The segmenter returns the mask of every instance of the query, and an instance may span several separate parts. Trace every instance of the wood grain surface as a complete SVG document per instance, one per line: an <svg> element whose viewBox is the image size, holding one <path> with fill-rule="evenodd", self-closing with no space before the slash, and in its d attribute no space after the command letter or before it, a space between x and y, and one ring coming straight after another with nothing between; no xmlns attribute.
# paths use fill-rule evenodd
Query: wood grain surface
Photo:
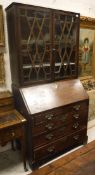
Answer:
<svg viewBox="0 0 95 175"><path fill-rule="evenodd" d="M39 86L35 86L23 88L20 89L21 93L26 104L28 109L29 112L30 110L30 114L34 114L37 113L54 108L67 105L76 102L81 101L89 98L81 83L79 79L73 79L75 80L63 81L58 81L53 83L40 85Z"/></svg>
<svg viewBox="0 0 95 175"><path fill-rule="evenodd" d="M49 164L44 167L34 171L30 174L28 175L95 175L95 141L92 141L92 142L73 152Z"/></svg>

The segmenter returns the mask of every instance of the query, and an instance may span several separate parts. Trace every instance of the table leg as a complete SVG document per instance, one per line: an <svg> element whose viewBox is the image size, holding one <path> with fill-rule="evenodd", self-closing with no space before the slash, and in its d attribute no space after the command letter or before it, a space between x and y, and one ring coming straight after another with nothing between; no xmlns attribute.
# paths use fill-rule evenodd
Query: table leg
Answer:
<svg viewBox="0 0 95 175"><path fill-rule="evenodd" d="M28 171L26 164L26 147L25 134L23 134L22 141L22 145L21 143L22 148L22 152L23 162L25 172ZM24 131L23 133L25 133ZM24 130L24 129L23 128L23 130Z"/></svg>

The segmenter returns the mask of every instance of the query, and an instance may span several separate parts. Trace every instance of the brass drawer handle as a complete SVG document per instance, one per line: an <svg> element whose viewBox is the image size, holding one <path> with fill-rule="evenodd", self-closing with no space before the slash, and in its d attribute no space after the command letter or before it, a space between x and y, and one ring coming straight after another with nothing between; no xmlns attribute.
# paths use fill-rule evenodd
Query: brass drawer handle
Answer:
<svg viewBox="0 0 95 175"><path fill-rule="evenodd" d="M73 137L74 140L78 140L79 139L79 135L77 135Z"/></svg>
<svg viewBox="0 0 95 175"><path fill-rule="evenodd" d="M15 135L15 132L13 130L11 134L14 138Z"/></svg>
<svg viewBox="0 0 95 175"><path fill-rule="evenodd" d="M48 134L48 136L47 134L45 138L49 140L51 140L52 139L54 135L52 134Z"/></svg>
<svg viewBox="0 0 95 175"><path fill-rule="evenodd" d="M52 50L55 51L57 49L53 48Z"/></svg>
<svg viewBox="0 0 95 175"><path fill-rule="evenodd" d="M48 120L52 120L53 116L53 114L49 114L44 117Z"/></svg>
<svg viewBox="0 0 95 175"><path fill-rule="evenodd" d="M79 114L75 114L72 116L76 119L80 118L79 117Z"/></svg>
<svg viewBox="0 0 95 175"><path fill-rule="evenodd" d="M79 124L80 123L74 123L73 128L76 129L78 128Z"/></svg>
<svg viewBox="0 0 95 175"><path fill-rule="evenodd" d="M52 153L55 149L54 145L53 147L50 147L46 150L50 153Z"/></svg>
<svg viewBox="0 0 95 175"><path fill-rule="evenodd" d="M73 106L73 107L77 112L80 108L80 105L77 105Z"/></svg>
<svg viewBox="0 0 95 175"><path fill-rule="evenodd" d="M52 130L53 128L53 124L51 124L53 123L49 124L45 126L48 130Z"/></svg>

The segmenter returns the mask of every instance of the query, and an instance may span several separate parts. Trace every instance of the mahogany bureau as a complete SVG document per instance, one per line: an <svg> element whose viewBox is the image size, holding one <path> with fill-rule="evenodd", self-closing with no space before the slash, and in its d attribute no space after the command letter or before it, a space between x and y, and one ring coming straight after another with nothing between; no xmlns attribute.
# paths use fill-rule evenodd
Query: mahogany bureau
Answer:
<svg viewBox="0 0 95 175"><path fill-rule="evenodd" d="M26 117L27 121L27 148L28 160L31 168L35 168L48 161L72 148L85 143L87 142L87 129L88 111L88 107L89 101L88 96L81 83L79 79L75 79L73 80L59 81L47 84L40 85L20 88L15 88L17 87L13 86L13 91L15 99L16 108Z"/></svg>

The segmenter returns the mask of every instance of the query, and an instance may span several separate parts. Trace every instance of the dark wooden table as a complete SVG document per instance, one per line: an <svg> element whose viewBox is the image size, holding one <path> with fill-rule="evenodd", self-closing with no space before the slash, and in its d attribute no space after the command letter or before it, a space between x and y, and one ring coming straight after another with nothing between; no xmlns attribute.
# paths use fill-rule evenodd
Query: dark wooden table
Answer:
<svg viewBox="0 0 95 175"><path fill-rule="evenodd" d="M14 109L13 110L9 110L5 112L3 111L4 112L0 112L0 145L3 146L8 142L11 141L13 150L14 149L14 145L13 143L15 142L12 142L16 139L20 139L21 143L22 152L24 167L25 170L27 170L26 165L26 153L25 138L25 126L26 120L19 112Z"/></svg>
<svg viewBox="0 0 95 175"><path fill-rule="evenodd" d="M51 163L44 167L34 171L30 174L28 175L95 175L95 141L92 142L75 151L55 161Z"/></svg>

